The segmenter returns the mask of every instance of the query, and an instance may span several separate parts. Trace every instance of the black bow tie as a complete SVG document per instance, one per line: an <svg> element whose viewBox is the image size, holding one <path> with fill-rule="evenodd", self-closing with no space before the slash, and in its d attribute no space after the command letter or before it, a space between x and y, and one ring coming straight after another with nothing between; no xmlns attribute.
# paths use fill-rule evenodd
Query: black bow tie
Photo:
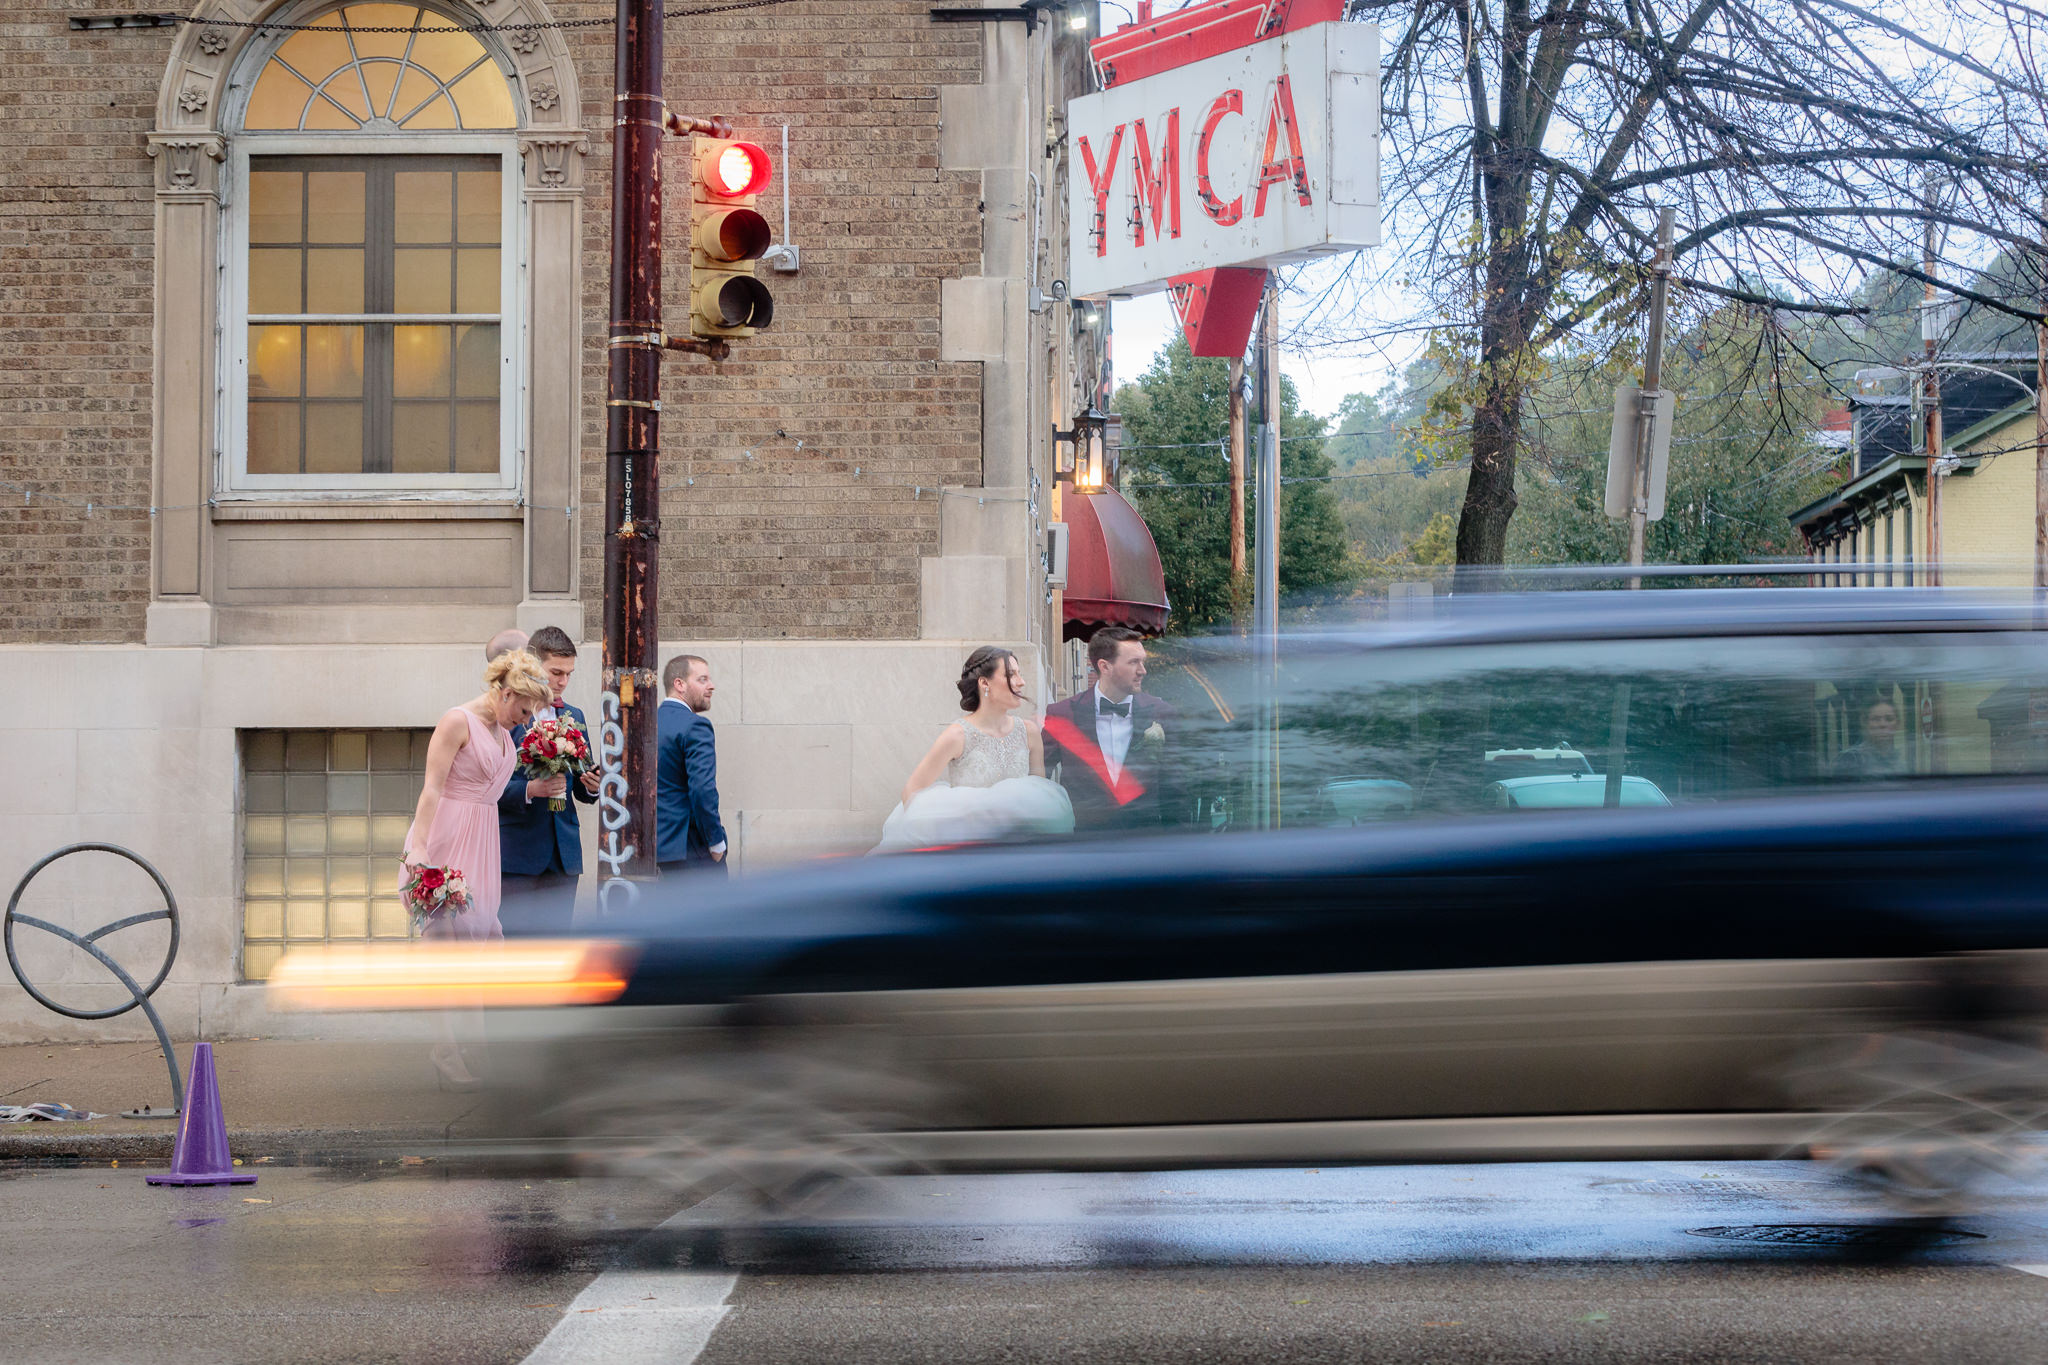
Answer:
<svg viewBox="0 0 2048 1365"><path fill-rule="evenodd" d="M1113 715L1126 719L1130 719L1132 708L1132 699L1127 699L1122 702L1114 702L1098 697L1098 715Z"/></svg>

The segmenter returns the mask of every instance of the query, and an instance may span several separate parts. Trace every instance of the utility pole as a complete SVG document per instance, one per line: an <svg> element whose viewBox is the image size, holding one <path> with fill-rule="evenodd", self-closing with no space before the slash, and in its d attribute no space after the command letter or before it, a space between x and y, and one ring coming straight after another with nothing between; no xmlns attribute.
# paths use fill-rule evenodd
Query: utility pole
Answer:
<svg viewBox="0 0 2048 1365"><path fill-rule="evenodd" d="M2035 492L2036 496L2034 585L2037 590L2037 610L2041 602L2040 590L2048 589L2048 326L2036 324L2037 358L2035 392L2036 410ZM2048 289L2044 289L2037 302L2048 301Z"/></svg>
<svg viewBox="0 0 2048 1365"><path fill-rule="evenodd" d="M1257 828L1273 828L1279 825L1277 742L1278 706L1278 578L1280 510L1280 376L1278 346L1277 283L1269 276L1261 314L1258 375L1262 417L1256 474L1257 524L1253 589L1254 658L1259 706L1256 811Z"/></svg>
<svg viewBox="0 0 2048 1365"><path fill-rule="evenodd" d="M1929 278L1923 287L1922 328L1925 365L1923 380L1925 426L1927 525L1926 580L1929 586L1942 585L1942 483L1944 478L1939 374L1935 363L1941 328L1933 281L1936 263L1936 226L1932 216L1934 195L1930 184L1928 203L1930 213L1923 232L1923 274Z"/></svg>
<svg viewBox="0 0 2048 1365"><path fill-rule="evenodd" d="M656 879L657 717L658 702L659 397L662 348L661 156L665 129L661 0L617 0L616 76L612 176L612 246L608 365L602 706L599 753L606 770L600 800L600 859L608 879Z"/></svg>
<svg viewBox="0 0 2048 1365"><path fill-rule="evenodd" d="M1652 454L1659 396L1674 235L1674 209L1660 209L1657 236L1658 249L1653 268L1650 313L1642 382L1639 392L1629 513L1629 564L1638 569L1644 564L1649 507ZM1641 576L1630 576L1629 589L1641 589ZM1618 782L1618 773L1609 782Z"/></svg>
<svg viewBox="0 0 2048 1365"><path fill-rule="evenodd" d="M1246 570L1245 502L1246 446L1245 434L1244 359L1240 355L1229 361L1228 420L1230 477L1229 500L1230 569L1234 610L1240 606Z"/></svg>

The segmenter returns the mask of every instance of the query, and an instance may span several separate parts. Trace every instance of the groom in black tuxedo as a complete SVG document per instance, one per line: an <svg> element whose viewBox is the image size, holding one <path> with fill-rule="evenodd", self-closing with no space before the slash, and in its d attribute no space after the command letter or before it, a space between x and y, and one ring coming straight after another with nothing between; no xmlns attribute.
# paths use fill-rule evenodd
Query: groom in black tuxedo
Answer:
<svg viewBox="0 0 2048 1365"><path fill-rule="evenodd" d="M1143 636L1122 627L1104 627L1089 640L1088 655L1095 682L1091 688L1046 708L1043 727L1047 771L1058 766L1058 778L1073 804L1077 832L1108 830L1159 830L1175 822L1176 810L1171 791L1170 738L1175 712L1169 704L1141 692L1147 669Z"/></svg>
<svg viewBox="0 0 2048 1365"><path fill-rule="evenodd" d="M502 882L500 922L507 937L565 935L570 932L583 859L576 802L595 803L599 778L594 770L577 777L528 778L515 771L499 799ZM576 646L560 628L544 627L534 633L524 647L536 657L550 680L551 704L536 711L533 720L570 719L595 746L582 712L562 698L576 666ZM550 797L572 796L561 811L549 810ZM516 727L510 736L516 747L531 725Z"/></svg>

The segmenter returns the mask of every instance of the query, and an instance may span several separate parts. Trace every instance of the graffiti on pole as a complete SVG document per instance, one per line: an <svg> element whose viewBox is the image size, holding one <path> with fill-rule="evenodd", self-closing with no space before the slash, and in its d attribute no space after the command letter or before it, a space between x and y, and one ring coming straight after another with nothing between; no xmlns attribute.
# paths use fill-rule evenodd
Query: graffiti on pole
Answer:
<svg viewBox="0 0 2048 1365"><path fill-rule="evenodd" d="M625 801L631 789L623 766L625 743L619 692L608 690L602 694L601 723L598 736L598 757L602 775L598 796L600 828L597 857L609 870L599 886L599 909L609 914L617 889L624 887L628 906L637 898L637 889L623 874L623 866L634 857L638 845L621 843L621 832L631 817Z"/></svg>

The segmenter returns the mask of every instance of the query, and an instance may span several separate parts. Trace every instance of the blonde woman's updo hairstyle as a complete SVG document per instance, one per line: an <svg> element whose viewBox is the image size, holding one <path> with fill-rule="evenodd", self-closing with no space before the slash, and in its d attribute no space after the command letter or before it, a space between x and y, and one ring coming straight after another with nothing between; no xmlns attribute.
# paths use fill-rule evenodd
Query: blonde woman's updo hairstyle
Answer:
<svg viewBox="0 0 2048 1365"><path fill-rule="evenodd" d="M552 692L546 673L535 656L526 650L515 650L503 654L488 662L484 671L484 683L487 689L503 689L535 702L538 707L551 702Z"/></svg>
<svg viewBox="0 0 2048 1365"><path fill-rule="evenodd" d="M1013 652L998 646L983 646L974 651L967 659L959 679L960 706L963 712L971 713L977 710L981 703L980 686L982 680L992 678L1005 671L1009 663L1015 663L1015 656Z"/></svg>

